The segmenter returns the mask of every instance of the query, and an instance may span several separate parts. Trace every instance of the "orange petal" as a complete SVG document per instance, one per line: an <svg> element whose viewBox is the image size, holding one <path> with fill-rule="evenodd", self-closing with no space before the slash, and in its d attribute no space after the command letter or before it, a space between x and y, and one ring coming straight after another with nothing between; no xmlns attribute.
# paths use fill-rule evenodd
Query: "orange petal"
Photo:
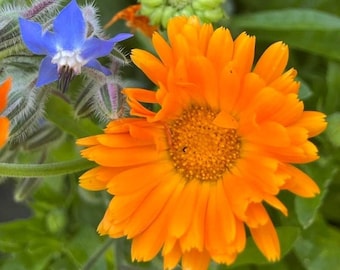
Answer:
<svg viewBox="0 0 340 270"><path fill-rule="evenodd" d="M301 164L311 162L316 160L319 158L318 154L318 150L316 146L311 142L310 141L306 141L305 143L298 145L293 145L286 147L277 147L273 148L267 147L266 151L275 157L282 162L289 163L294 163Z"/></svg>
<svg viewBox="0 0 340 270"><path fill-rule="evenodd" d="M168 67L173 65L174 63L172 48L169 45L159 33L155 32L152 37L152 41L155 49L161 60L164 65L164 66Z"/></svg>
<svg viewBox="0 0 340 270"><path fill-rule="evenodd" d="M327 126L327 122L325 121L326 115L320 112L314 111L304 111L301 118L295 123L295 125L305 127L308 131L308 133L309 137L313 137L318 135L323 131L325 130Z"/></svg>
<svg viewBox="0 0 340 270"><path fill-rule="evenodd" d="M9 129L10 123L8 119L4 117L0 117L0 147L2 147L5 143L7 140L9 132Z"/></svg>
<svg viewBox="0 0 340 270"><path fill-rule="evenodd" d="M107 211L110 213L111 225L115 225L124 221L128 222L128 220L131 216L138 208L143 202L148 195L153 189L155 185L159 184L159 182L155 182L153 186L149 185L133 193L126 195L120 195L113 197L110 203ZM127 228L124 226L124 230Z"/></svg>
<svg viewBox="0 0 340 270"><path fill-rule="evenodd" d="M292 68L287 71L275 79L274 81L270 82L269 86L276 89L277 90L284 94L287 94L292 93L297 94L299 90L300 86L300 82L295 81L295 79L297 75L297 71L293 68Z"/></svg>
<svg viewBox="0 0 340 270"><path fill-rule="evenodd" d="M176 243L176 244L172 249L172 250L163 255L164 259L163 259L164 261L163 266L164 264L164 269L171 269L175 268L179 261L182 255L182 252L180 248L178 243Z"/></svg>
<svg viewBox="0 0 340 270"><path fill-rule="evenodd" d="M274 207L279 210L286 216L288 215L288 211L284 204L275 196L270 195L266 195L265 197L264 195L264 200L273 207Z"/></svg>
<svg viewBox="0 0 340 270"><path fill-rule="evenodd" d="M221 71L221 72L219 80L219 99L220 107L222 111L231 112L235 108L235 104L240 94L241 81L241 77L236 73L234 68L230 65L226 65Z"/></svg>
<svg viewBox="0 0 340 270"><path fill-rule="evenodd" d="M120 168L115 168L103 167L99 166L88 171L79 177L80 182L80 186L86 189L91 190L101 190L106 189L109 182L115 175L119 174L122 170L126 170L126 167Z"/></svg>
<svg viewBox="0 0 340 270"><path fill-rule="evenodd" d="M235 238L236 229L235 226L235 218L225 194L221 181L216 183L216 186L211 186L209 200L207 208L206 217L206 247L210 254L222 254L228 252L228 243L232 242Z"/></svg>
<svg viewBox="0 0 340 270"><path fill-rule="evenodd" d="M145 119L135 118L122 118L109 122L108 124L104 131L106 132L104 133L127 133L129 130L131 125L136 125L140 124L145 125L146 122Z"/></svg>
<svg viewBox="0 0 340 270"><path fill-rule="evenodd" d="M210 24L203 24L201 27L201 28L198 35L198 46L203 55L207 55L207 52L210 41L210 39L214 31L213 26Z"/></svg>
<svg viewBox="0 0 340 270"><path fill-rule="evenodd" d="M157 103L156 94L154 91L147 90L140 88L124 88L122 92L127 95L128 98L138 100L139 102L152 103Z"/></svg>
<svg viewBox="0 0 340 270"><path fill-rule="evenodd" d="M245 222L249 227L254 228L262 226L268 222L269 218L268 214L264 207L263 207L262 203L250 203L246 212L247 220L246 218Z"/></svg>
<svg viewBox="0 0 340 270"><path fill-rule="evenodd" d="M233 40L229 30L222 27L220 27L214 31L210 38L207 53L207 57L214 65L215 70L218 72L223 69L224 66L230 61L231 61L233 53Z"/></svg>
<svg viewBox="0 0 340 270"><path fill-rule="evenodd" d="M82 150L81 153L82 156L103 166L110 167L119 167L126 166L139 165L161 160L169 158L166 152L161 153L156 150L155 147L149 147L145 146L143 147L121 148L110 148L102 145L98 145Z"/></svg>
<svg viewBox="0 0 340 270"><path fill-rule="evenodd" d="M206 270L208 267L210 261L210 257L208 253L206 252L200 252L194 249L190 251L183 254L182 263L183 270L184 269L189 269L202 270Z"/></svg>
<svg viewBox="0 0 340 270"><path fill-rule="evenodd" d="M210 194L210 189L209 187L210 183L200 183L196 186L200 186L197 192L197 200L193 212L192 220L188 229L185 234L181 237L180 242L181 249L184 251L188 251L193 248L197 249L199 251L203 251L204 247L205 239L205 229L206 225L204 221L206 220L206 213L207 205Z"/></svg>
<svg viewBox="0 0 340 270"><path fill-rule="evenodd" d="M282 189L286 189L302 197L313 197L321 192L319 188L313 180L306 174L300 170L293 166L288 164L284 165L282 165L284 164L280 165L280 171L283 173L287 174L291 177L287 179L285 183L282 187Z"/></svg>
<svg viewBox="0 0 340 270"><path fill-rule="evenodd" d="M142 233L134 238L132 242L131 254L132 258L138 261L147 261L152 259L158 252L161 248L164 242L167 237L169 217L175 208L177 204L178 198L182 191L183 185L177 185L175 191L171 194L171 198L167 202L163 210L160 214L148 228ZM176 174L172 176L176 178Z"/></svg>
<svg viewBox="0 0 340 270"><path fill-rule="evenodd" d="M245 140L255 144L267 145L269 146L280 147L289 146L290 144L290 138L288 134L287 129L281 125L275 122L266 122L262 124L255 130L250 134L244 135Z"/></svg>
<svg viewBox="0 0 340 270"><path fill-rule="evenodd" d="M76 143L79 145L84 146L91 146L96 145L98 144L97 135L93 136L91 136L83 138L77 139Z"/></svg>
<svg viewBox="0 0 340 270"><path fill-rule="evenodd" d="M178 183L176 178L165 181L163 180L168 178L166 174L164 175L161 174L157 176L161 179L157 180L158 183L144 199L143 201L136 210L131 216L126 226L125 233L128 238L132 238L146 230L158 217L161 211L163 211L166 203L170 200L169 199L175 190Z"/></svg>
<svg viewBox="0 0 340 270"><path fill-rule="evenodd" d="M243 78L242 83L240 89L240 93L238 94L238 98L233 109L238 115L239 116L241 121L245 121L248 122L250 121L246 121L247 116L243 117L244 113L250 114L249 113L248 108L253 105L254 100L256 96L261 90L265 85L265 83L257 74L253 73L248 73Z"/></svg>
<svg viewBox="0 0 340 270"><path fill-rule="evenodd" d="M107 186L108 192L114 195L123 195L123 196L132 194L147 187L152 188L154 187L163 180L166 175L167 177L173 169L173 165L169 162L165 161L165 162L150 163L145 165L128 168L124 167L126 169L112 176L112 180ZM144 172L148 172L148 177L140 177L146 173Z"/></svg>
<svg viewBox="0 0 340 270"><path fill-rule="evenodd" d="M141 69L146 75L149 79L157 85L161 82L165 82L166 80L166 69L160 60L156 57L150 53L146 51L138 49L133 49L131 53L131 59L137 67ZM157 72L154 71L157 70Z"/></svg>
<svg viewBox="0 0 340 270"><path fill-rule="evenodd" d="M281 42L276 42L269 47L262 55L255 66L254 71L256 73L268 83L279 77L283 72L287 64L289 52L288 51L288 46Z"/></svg>
<svg viewBox="0 0 340 270"><path fill-rule="evenodd" d="M105 146L109 148L129 148L143 146L147 146L153 144L153 142L149 140L142 139L133 137L129 134L104 134L102 135L98 135L97 134L96 139L100 145Z"/></svg>
<svg viewBox="0 0 340 270"><path fill-rule="evenodd" d="M200 184L195 181L191 181L186 183L178 199L177 207L174 210L174 212L169 224L169 231L170 235L179 238L187 231L192 221L194 210L196 206L197 197L198 197L199 188L201 188Z"/></svg>
<svg viewBox="0 0 340 270"><path fill-rule="evenodd" d="M234 42L233 60L234 62L236 71L240 74L243 75L250 72L251 68L253 64L255 48L255 37L253 36L249 36L245 33L241 33L236 39Z"/></svg>
<svg viewBox="0 0 340 270"><path fill-rule="evenodd" d="M7 104L7 100L8 92L10 91L12 84L12 80L11 78L7 78L0 86L0 112L5 108Z"/></svg>
<svg viewBox="0 0 340 270"><path fill-rule="evenodd" d="M255 243L260 250L269 261L275 261L279 260L280 256L280 245L276 230L275 229L270 219L267 223L261 226L254 228L250 228L250 231Z"/></svg>

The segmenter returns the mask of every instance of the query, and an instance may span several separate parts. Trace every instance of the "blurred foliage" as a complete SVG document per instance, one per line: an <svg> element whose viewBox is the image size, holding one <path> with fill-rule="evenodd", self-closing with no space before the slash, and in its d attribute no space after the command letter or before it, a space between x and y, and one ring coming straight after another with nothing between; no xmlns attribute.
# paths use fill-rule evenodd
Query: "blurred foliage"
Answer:
<svg viewBox="0 0 340 270"><path fill-rule="evenodd" d="M283 259L276 263L268 263L256 248L253 242L249 240L245 251L239 257L234 265L228 267L212 263L210 269L215 270L233 269L242 270L312 270L339 269L340 261L340 174L339 170L340 156L340 2L333 0L279 0L265 1L243 0L228 0L225 8L230 17L221 23L230 28L234 36L244 31L257 37L257 56L272 42L282 40L290 46L289 67L297 68L302 85L300 97L304 102L306 109L318 110L324 112L328 115L329 126L326 132L314 140L320 151L320 160L311 164L301 166L318 184L322 191L320 195L312 199L296 198L290 194L282 193L279 198L288 206L290 216L284 217L274 211L270 214L278 227ZM14 270L29 269L33 270L56 269L117 269L121 270L154 269L162 269L161 257L149 263L131 263L130 258L130 242L124 239L111 240L97 235L96 227L104 213L110 197L105 192L88 192L78 187L78 173L61 177L51 177L20 180L7 179L21 184L25 181L31 185L35 183L33 190L18 195L20 184L16 190L16 200L25 203L32 211L30 218L4 221L0 224L0 268ZM48 121L54 124L61 134L55 142L43 148L49 162L79 158L78 148L74 143L74 139L85 135L98 133L100 129L91 119L73 119L72 108L55 97L47 103ZM103 25L117 12L135 1L99 0L95 2L99 10L100 20ZM122 69L123 85L151 87L150 83L141 72L132 66ZM134 38L124 42L124 52L128 53L131 48L144 48L152 51L149 39L137 31ZM23 148L20 154L20 161L38 161L41 157L38 151L27 151ZM120 21L107 30L108 37L123 31L129 31L124 22Z"/></svg>

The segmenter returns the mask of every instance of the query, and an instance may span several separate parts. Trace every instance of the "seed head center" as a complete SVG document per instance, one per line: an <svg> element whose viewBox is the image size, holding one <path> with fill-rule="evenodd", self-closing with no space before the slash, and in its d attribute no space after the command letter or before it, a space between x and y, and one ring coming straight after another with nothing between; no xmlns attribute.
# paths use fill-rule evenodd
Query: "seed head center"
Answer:
<svg viewBox="0 0 340 270"><path fill-rule="evenodd" d="M213 123L217 113L208 107L196 106L192 106L184 111L180 117L168 124L169 131L168 140L170 145L169 150L170 156L177 171L184 176L185 180L214 181L218 181L226 171L230 171L236 161L240 156L241 141L237 133L236 129L219 127Z"/></svg>

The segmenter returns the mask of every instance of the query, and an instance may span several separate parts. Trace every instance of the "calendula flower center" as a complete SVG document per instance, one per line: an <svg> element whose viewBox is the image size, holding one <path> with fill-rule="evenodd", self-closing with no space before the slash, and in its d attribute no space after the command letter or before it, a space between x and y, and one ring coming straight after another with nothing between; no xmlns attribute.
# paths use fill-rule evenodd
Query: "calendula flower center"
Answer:
<svg viewBox="0 0 340 270"><path fill-rule="evenodd" d="M217 113L207 107L197 106L193 106L183 112L180 117L168 124L168 131L169 150L170 156L174 163L176 170L183 175L186 180L212 181L216 181L220 180L225 172L231 170L237 160L240 156L241 140L237 133L236 129L219 127L213 123Z"/></svg>

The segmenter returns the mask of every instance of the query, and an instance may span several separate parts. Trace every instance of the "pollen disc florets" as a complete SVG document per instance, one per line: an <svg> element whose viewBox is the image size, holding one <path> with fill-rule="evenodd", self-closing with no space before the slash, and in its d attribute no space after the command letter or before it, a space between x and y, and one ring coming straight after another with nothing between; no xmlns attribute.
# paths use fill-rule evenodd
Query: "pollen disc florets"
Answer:
<svg viewBox="0 0 340 270"><path fill-rule="evenodd" d="M217 113L208 107L192 106L184 111L180 117L168 124L169 133L170 155L178 172L183 175L186 180L212 181L216 181L220 180L225 172L231 170L237 160L240 156L241 140L237 133L236 129L219 127L213 123Z"/></svg>

